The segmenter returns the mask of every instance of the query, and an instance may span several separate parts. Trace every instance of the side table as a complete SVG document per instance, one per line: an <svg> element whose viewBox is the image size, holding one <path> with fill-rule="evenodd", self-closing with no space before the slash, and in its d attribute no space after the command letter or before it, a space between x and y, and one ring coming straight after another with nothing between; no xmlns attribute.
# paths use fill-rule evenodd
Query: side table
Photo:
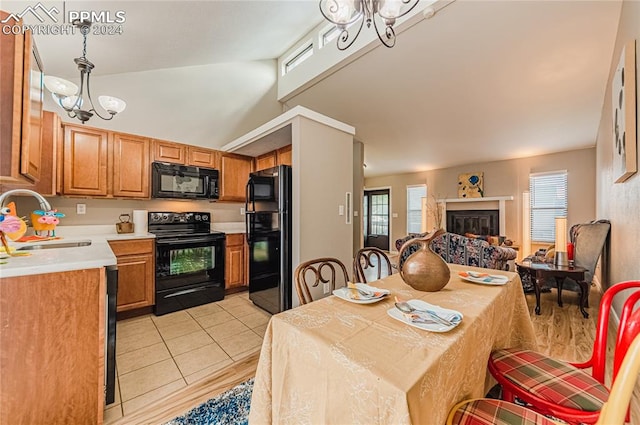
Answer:
<svg viewBox="0 0 640 425"><path fill-rule="evenodd" d="M554 278L557 284L558 292L558 304L561 308L563 305L561 297L562 293L562 287L564 279L568 277L576 281L580 288L580 295L579 308L584 318L588 318L589 316L585 309L588 298L588 283L583 280L587 269L580 267L564 267L546 263L539 263L528 261L524 261L516 264L517 270L521 278L528 274L534 286L536 301L535 313L540 316L540 289L542 281L548 277Z"/></svg>

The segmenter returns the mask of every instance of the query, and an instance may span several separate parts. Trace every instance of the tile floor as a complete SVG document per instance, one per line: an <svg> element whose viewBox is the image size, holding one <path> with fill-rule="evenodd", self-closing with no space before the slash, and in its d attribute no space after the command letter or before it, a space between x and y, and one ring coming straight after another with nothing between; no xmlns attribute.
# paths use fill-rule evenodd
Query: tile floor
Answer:
<svg viewBox="0 0 640 425"><path fill-rule="evenodd" d="M255 306L248 298L248 291L227 296L224 300L161 316L147 315L117 322L116 362L117 382L115 402L105 407L105 424L127 415L143 406L166 396L215 372L241 358L260 349L270 314Z"/></svg>

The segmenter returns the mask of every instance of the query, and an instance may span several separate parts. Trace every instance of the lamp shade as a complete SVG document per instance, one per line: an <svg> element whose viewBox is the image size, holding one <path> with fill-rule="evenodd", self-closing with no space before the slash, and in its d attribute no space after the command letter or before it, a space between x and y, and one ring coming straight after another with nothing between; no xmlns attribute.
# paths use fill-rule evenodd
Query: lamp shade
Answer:
<svg viewBox="0 0 640 425"><path fill-rule="evenodd" d="M361 13L360 0L321 0L320 5L321 9L331 21L337 25L345 26L355 22Z"/></svg>
<svg viewBox="0 0 640 425"><path fill-rule="evenodd" d="M44 76L43 80L45 87L51 92L63 96L72 96L77 94L78 90L78 86L70 81L60 78L52 76Z"/></svg>
<svg viewBox="0 0 640 425"><path fill-rule="evenodd" d="M379 3L379 9L378 11L380 16L387 19L394 19L400 16L400 12L402 7L404 3L400 0L381 0Z"/></svg>
<svg viewBox="0 0 640 425"><path fill-rule="evenodd" d="M114 114L122 112L126 107L126 103L122 100L118 98L110 96L99 96L98 100L101 106L110 113Z"/></svg>
<svg viewBox="0 0 640 425"><path fill-rule="evenodd" d="M567 217L555 217L555 252L566 252L567 240Z"/></svg>

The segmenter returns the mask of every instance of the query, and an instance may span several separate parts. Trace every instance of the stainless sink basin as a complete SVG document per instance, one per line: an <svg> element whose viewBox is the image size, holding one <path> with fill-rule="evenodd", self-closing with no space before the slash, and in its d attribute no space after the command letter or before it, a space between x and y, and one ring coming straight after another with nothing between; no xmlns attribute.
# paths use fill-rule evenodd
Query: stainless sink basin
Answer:
<svg viewBox="0 0 640 425"><path fill-rule="evenodd" d="M71 248L76 247L90 246L92 241L86 240L82 241L67 242L59 243L37 244L23 246L17 249L17 251L33 250L46 249Z"/></svg>

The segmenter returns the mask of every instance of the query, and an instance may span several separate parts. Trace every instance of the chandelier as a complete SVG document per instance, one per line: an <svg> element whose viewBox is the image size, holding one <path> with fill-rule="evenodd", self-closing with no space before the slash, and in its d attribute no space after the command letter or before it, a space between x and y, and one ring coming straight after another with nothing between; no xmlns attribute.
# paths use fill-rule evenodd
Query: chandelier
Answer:
<svg viewBox="0 0 640 425"><path fill-rule="evenodd" d="M90 91L90 74L95 65L86 58L87 36L92 25L91 21L85 20L75 20L71 23L79 29L83 37L83 47L82 56L74 59L80 73L80 87L73 83L64 79L52 76L44 76L44 83L47 89L52 92L53 100L64 109L70 118L78 118L83 124L95 114L100 118L104 120L110 120L118 113L123 111L126 107L126 103L122 100L118 98L110 96L99 96L98 100L100 104L109 115L102 116L94 106ZM88 102L84 100L86 87L86 95ZM83 105L87 105L84 110Z"/></svg>
<svg viewBox="0 0 640 425"><path fill-rule="evenodd" d="M393 26L398 18L403 16L413 10L419 0L320 0L320 10L325 19L334 24L341 31L337 41L338 50L346 50L355 42L365 22L368 28L373 24L379 39L385 46L390 48L395 45L396 36ZM348 29L359 20L361 20L354 36L349 33L350 29Z"/></svg>

